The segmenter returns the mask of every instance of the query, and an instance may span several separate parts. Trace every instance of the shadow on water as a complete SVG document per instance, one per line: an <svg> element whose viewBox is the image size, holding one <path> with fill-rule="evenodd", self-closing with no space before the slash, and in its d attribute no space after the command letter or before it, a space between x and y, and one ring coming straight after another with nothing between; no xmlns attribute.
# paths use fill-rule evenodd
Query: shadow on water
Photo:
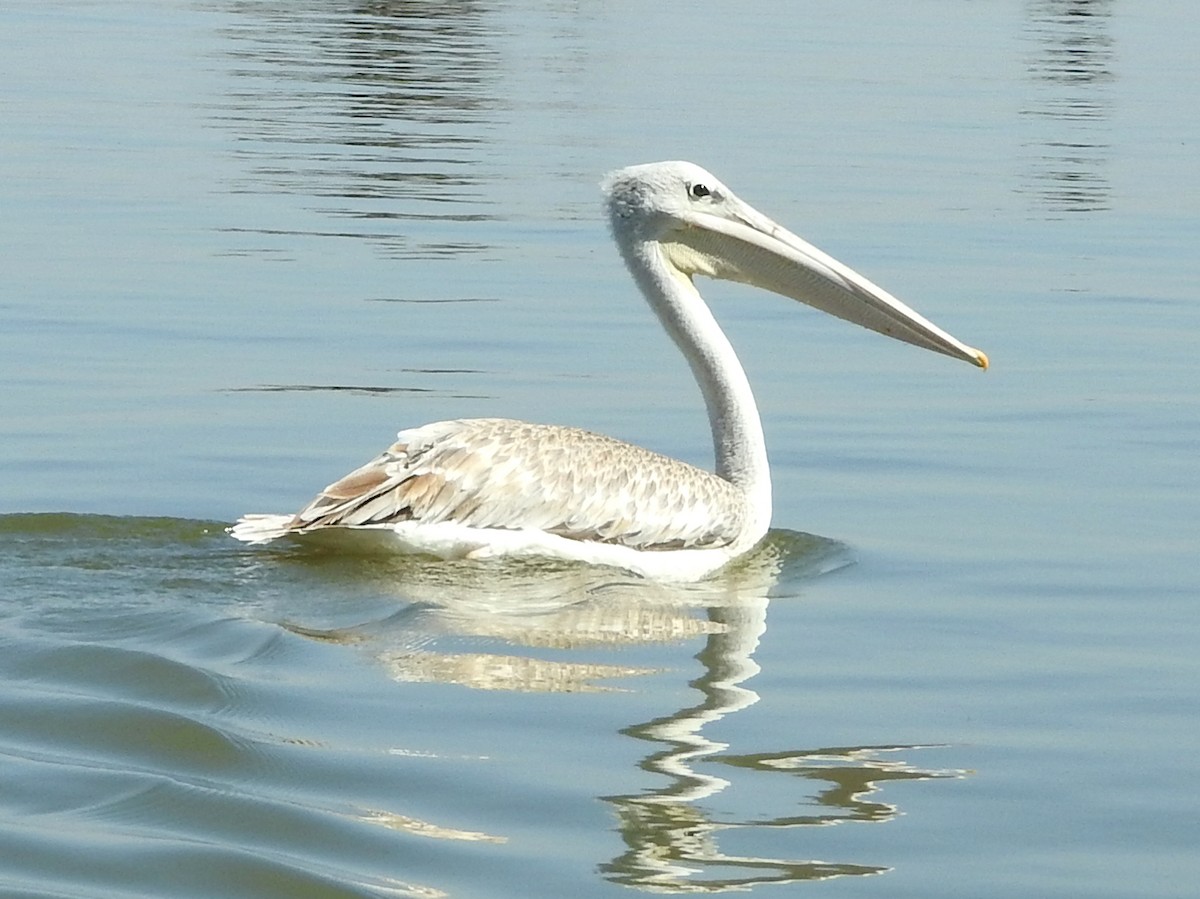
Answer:
<svg viewBox="0 0 1200 899"><path fill-rule="evenodd" d="M1113 0L1031 0L1027 3L1024 39L1029 48L1026 63L1029 92L1021 113L1030 134L1025 143L1027 191L1035 197L1044 216L1055 217L1070 213L1103 211L1111 206L1111 187L1106 172L1111 148L1109 134L1113 102L1109 88L1116 77L1114 41L1110 33Z"/></svg>
<svg viewBox="0 0 1200 899"><path fill-rule="evenodd" d="M761 697L746 684L761 671L753 656L766 629L769 602L799 596L808 580L851 563L847 547L825 538L776 529L756 552L731 569L698 584L676 585L649 582L618 573L554 563L505 566L446 563L431 565L395 560L372 567L295 550L284 552L285 559L311 567L317 576L340 579L353 565L358 577L379 578L414 601L386 619L328 630L292 626L293 631L318 640L353 644L374 655L397 681L452 683L482 690L585 693L619 689L603 682L659 673L656 669L575 659L549 650L578 650L699 639L701 673L688 683L699 699L681 708L620 730L625 736L649 744L639 768L662 782L644 791L600 796L612 807L625 851L598 866L604 877L617 883L662 892L719 892L769 884L886 873L887 866L725 853L721 843L746 838L755 846L767 832L846 823L886 823L901 814L895 805L873 798L889 782L962 777L962 771L921 769L902 759L922 746L867 746L792 748L770 752L730 752L730 745L705 735L705 729L758 702ZM775 790L789 804L808 804L810 812L764 815L758 803L752 816L734 820L711 809L713 799L737 803L738 794L761 776L799 781L796 792Z"/></svg>

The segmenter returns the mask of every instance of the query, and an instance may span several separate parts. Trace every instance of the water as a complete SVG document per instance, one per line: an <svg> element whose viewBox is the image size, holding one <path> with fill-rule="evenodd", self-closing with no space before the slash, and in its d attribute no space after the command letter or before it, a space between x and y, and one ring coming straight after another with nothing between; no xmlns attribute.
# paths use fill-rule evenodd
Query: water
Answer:
<svg viewBox="0 0 1200 899"><path fill-rule="evenodd" d="M841 4L566 4L111 3L11 3L0 12L0 61L6 84L0 133L0 642L0 893L15 896L580 896L737 889L836 896L1187 896L1195 890L1197 837L1197 496L1200 183L1194 161L1197 15L1189 4L1092 2ZM286 511L384 446L398 427L446 417L499 414L592 427L700 463L708 462L704 415L685 367L650 320L604 234L595 182L615 166L676 156L707 165L749 201L887 287L994 360L986 375L730 284L703 285L757 386L775 467L776 531L763 551L713 584L669 590L608 573L542 565L491 570L233 544L221 528L243 511Z"/></svg>

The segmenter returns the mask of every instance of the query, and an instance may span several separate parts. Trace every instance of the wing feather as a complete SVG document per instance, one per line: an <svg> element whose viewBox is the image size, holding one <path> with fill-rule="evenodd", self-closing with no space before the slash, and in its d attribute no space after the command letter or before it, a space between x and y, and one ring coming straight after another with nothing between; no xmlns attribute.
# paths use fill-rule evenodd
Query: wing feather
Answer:
<svg viewBox="0 0 1200 899"><path fill-rule="evenodd" d="M375 459L328 486L291 520L289 530L306 531L322 527L390 524L404 521L455 522L479 528L538 529L572 539L616 543L644 550L726 546L738 536L746 514L745 499L733 485L709 472L617 440L580 429L538 425L504 419L469 419L434 423L399 433L397 442Z"/></svg>

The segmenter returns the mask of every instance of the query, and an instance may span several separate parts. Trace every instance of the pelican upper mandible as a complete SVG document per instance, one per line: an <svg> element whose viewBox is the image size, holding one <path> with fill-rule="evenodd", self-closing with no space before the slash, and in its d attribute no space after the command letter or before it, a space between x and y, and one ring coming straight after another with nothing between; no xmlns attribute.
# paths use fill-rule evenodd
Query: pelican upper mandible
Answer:
<svg viewBox="0 0 1200 899"><path fill-rule="evenodd" d="M495 418L441 421L401 431L396 442L376 458L330 485L295 515L245 515L229 533L251 544L333 528L384 533L397 551L443 558L548 557L617 567L649 577L698 580L753 548L768 531L772 509L770 473L761 422L747 377L731 345L692 282L696 275L742 282L789 297L888 336L986 368L987 356L948 334L879 287L746 204L709 172L689 162L671 161L622 168L602 181L612 233L626 264L654 313L689 363L707 406L715 452L715 470L710 472L630 444L580 429Z"/></svg>

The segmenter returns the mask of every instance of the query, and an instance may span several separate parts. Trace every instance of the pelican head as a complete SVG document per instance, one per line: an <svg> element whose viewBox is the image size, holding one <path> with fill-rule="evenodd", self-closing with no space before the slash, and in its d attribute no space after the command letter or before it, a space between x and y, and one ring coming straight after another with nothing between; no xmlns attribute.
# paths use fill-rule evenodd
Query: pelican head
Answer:
<svg viewBox="0 0 1200 899"><path fill-rule="evenodd" d="M825 312L896 339L987 368L986 354L957 340L875 284L786 229L738 198L725 184L700 166L680 160L627 167L609 174L602 183L613 233L626 258L655 245L672 271L689 280L697 275L746 283L805 303Z"/></svg>

